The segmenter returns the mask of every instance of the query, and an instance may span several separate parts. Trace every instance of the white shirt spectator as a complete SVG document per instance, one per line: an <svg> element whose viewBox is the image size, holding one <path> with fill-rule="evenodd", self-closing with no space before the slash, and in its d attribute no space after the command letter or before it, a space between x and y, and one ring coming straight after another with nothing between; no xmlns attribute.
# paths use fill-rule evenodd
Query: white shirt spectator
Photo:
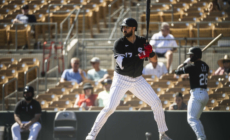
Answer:
<svg viewBox="0 0 230 140"><path fill-rule="evenodd" d="M175 40L154 40L157 39L174 39L173 35L169 34L165 37L163 36L161 31L153 35L151 39L150 44L151 45L154 47L155 47L155 52L157 53L161 53L161 54L165 53L169 50L172 50L169 48L161 48L164 47L178 47L178 46Z"/></svg>
<svg viewBox="0 0 230 140"><path fill-rule="evenodd" d="M164 74L166 74L168 72L166 66L161 62L157 62L157 65L155 69L152 64L152 63L147 64L143 70L143 75L154 75L158 77L159 78Z"/></svg>

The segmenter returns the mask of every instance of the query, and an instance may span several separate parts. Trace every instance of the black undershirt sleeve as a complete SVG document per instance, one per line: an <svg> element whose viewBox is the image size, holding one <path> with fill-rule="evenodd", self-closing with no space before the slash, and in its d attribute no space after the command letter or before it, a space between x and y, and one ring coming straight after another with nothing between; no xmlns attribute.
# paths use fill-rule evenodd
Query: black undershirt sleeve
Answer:
<svg viewBox="0 0 230 140"><path fill-rule="evenodd" d="M193 64L189 64L185 66L183 66L180 68L176 70L175 71L176 74L179 75L189 73L191 73L194 68L194 65Z"/></svg>

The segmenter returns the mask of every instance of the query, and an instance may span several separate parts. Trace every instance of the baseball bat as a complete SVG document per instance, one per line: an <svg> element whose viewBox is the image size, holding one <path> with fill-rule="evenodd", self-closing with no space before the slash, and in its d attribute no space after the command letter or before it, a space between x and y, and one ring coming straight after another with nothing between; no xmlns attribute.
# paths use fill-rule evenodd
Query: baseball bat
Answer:
<svg viewBox="0 0 230 140"><path fill-rule="evenodd" d="M146 139L147 140L151 140L151 135L153 135L149 132L147 132L145 133Z"/></svg>
<svg viewBox="0 0 230 140"><path fill-rule="evenodd" d="M222 35L223 34L220 34L212 40L209 44L205 46L206 47L202 49L202 53L203 52L211 46L217 41L220 39L221 39Z"/></svg>
<svg viewBox="0 0 230 140"><path fill-rule="evenodd" d="M150 14L150 0L147 0L146 5L146 40L148 40L148 32L149 28Z"/></svg>

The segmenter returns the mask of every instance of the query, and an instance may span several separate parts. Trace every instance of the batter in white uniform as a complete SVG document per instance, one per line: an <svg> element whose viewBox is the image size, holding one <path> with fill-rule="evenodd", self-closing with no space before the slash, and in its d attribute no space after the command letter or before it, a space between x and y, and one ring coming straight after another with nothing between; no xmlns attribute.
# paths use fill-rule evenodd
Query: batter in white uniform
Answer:
<svg viewBox="0 0 230 140"><path fill-rule="evenodd" d="M136 96L140 99L148 104L152 108L154 115L156 121L158 126L158 130L160 134L160 140L171 140L165 133L168 129L166 125L164 112L162 106L161 102L157 95L151 87L141 75L142 75L143 66L144 58L148 58L153 61L156 59L155 54L152 50L152 45L146 45L146 39L135 35L135 31L137 30L137 23L135 19L131 18L127 18L122 21L121 27L124 37L120 38L115 42L113 50L117 65L114 74L113 82L110 91L110 95L109 102L99 114L97 117L95 122L90 132L86 138L86 140L95 140L97 135L107 120L110 115L115 111L125 93L129 90Z"/></svg>
<svg viewBox="0 0 230 140"><path fill-rule="evenodd" d="M190 93L191 95L188 104L188 111L187 118L188 122L192 128L196 135L198 140L206 140L206 137L203 126L200 120L199 119L202 113L203 109L207 103L209 99L209 97L207 91L207 83L208 77L209 67L205 62L201 61L202 56L202 52L200 48L196 47L191 47L193 48L190 48L188 53L186 53L190 55L190 61L194 63L192 64L193 63L188 64L187 62L179 66L179 68L174 72L178 75L188 73L190 78L190 86L191 88Z"/></svg>

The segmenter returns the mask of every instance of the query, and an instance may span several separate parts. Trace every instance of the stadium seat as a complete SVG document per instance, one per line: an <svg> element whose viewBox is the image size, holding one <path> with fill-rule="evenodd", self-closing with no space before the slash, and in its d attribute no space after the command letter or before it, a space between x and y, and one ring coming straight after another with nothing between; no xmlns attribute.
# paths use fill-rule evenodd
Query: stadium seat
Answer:
<svg viewBox="0 0 230 140"><path fill-rule="evenodd" d="M69 94L82 94L83 92L83 87L78 87L80 88L76 88L69 91Z"/></svg>
<svg viewBox="0 0 230 140"><path fill-rule="evenodd" d="M163 100L165 101L161 101L163 109L167 110L168 108L171 104L171 102L167 100Z"/></svg>
<svg viewBox="0 0 230 140"><path fill-rule="evenodd" d="M101 110L105 107L92 106L90 106L88 110L90 111L95 110Z"/></svg>
<svg viewBox="0 0 230 140"><path fill-rule="evenodd" d="M161 21L166 22L171 22L172 20L172 14L170 13L163 13L161 16ZM181 18L182 17L182 13L176 12L178 13L173 13L173 18L174 20L172 21L178 21L180 17Z"/></svg>
<svg viewBox="0 0 230 140"><path fill-rule="evenodd" d="M139 111L144 110L152 110L150 106L146 106L148 107L141 107L138 109Z"/></svg>
<svg viewBox="0 0 230 140"><path fill-rule="evenodd" d="M225 37L229 37L230 35L230 28L228 27L223 27L215 26L213 32L214 36L219 36L217 35L221 34Z"/></svg>
<svg viewBox="0 0 230 140"><path fill-rule="evenodd" d="M153 87L152 85L152 87L156 94L158 94L158 95L162 93L167 89L165 88Z"/></svg>
<svg viewBox="0 0 230 140"><path fill-rule="evenodd" d="M172 28L171 27L170 32L174 37L175 38L185 38L186 36L186 38L190 37L189 30L188 28L182 28L184 29L178 28ZM185 41L181 41L181 45L185 45L186 42ZM178 47L179 45L179 41L177 41Z"/></svg>
<svg viewBox="0 0 230 140"><path fill-rule="evenodd" d="M49 104L49 107L54 107L63 109L69 107L73 107L73 103L71 101L67 100L63 101L54 101Z"/></svg>
<svg viewBox="0 0 230 140"><path fill-rule="evenodd" d="M136 110L135 107L123 106L119 106L115 109L118 110L127 110L132 111Z"/></svg>
<svg viewBox="0 0 230 140"><path fill-rule="evenodd" d="M212 108L212 110L217 110L226 111L230 111L230 106L220 106Z"/></svg>
<svg viewBox="0 0 230 140"><path fill-rule="evenodd" d="M8 79L4 74L0 74L0 100L2 100L2 89L3 83L4 85L7 81L8 83ZM5 88L6 92L8 89L7 85ZM5 93L5 95L6 95L6 94Z"/></svg>
<svg viewBox="0 0 230 140"><path fill-rule="evenodd" d="M179 77L179 76L174 77L174 74L165 74L161 76L159 80L162 80L167 81L165 80L169 81L167 80L172 81L178 81Z"/></svg>
<svg viewBox="0 0 230 140"><path fill-rule="evenodd" d="M33 58L20 58L18 62L19 63L25 63L27 65L29 69L35 66L38 66L39 68L40 64L40 63L38 59L31 57ZM28 73L27 82L29 82L37 78L38 74L37 76L37 69L35 69L33 70Z"/></svg>
<svg viewBox="0 0 230 140"><path fill-rule="evenodd" d="M7 68L4 64L0 64L0 70L6 70Z"/></svg>
<svg viewBox="0 0 230 140"><path fill-rule="evenodd" d="M11 57L12 58L8 57L4 57L6 58L0 58L0 64L4 64L7 68L9 65L10 64L17 64L18 62L16 59Z"/></svg>
<svg viewBox="0 0 230 140"><path fill-rule="evenodd" d="M227 81L229 76L227 75L213 75L209 77L209 80L218 81Z"/></svg>
<svg viewBox="0 0 230 140"><path fill-rule="evenodd" d="M179 87L190 88L190 85L189 80L184 80L186 81L179 81L175 83L176 84L171 87Z"/></svg>
<svg viewBox="0 0 230 140"><path fill-rule="evenodd" d="M209 97L209 99L214 99L219 102L223 100L228 100L229 98L228 94L224 93L223 94L217 93L213 93L215 94L210 94Z"/></svg>
<svg viewBox="0 0 230 140"><path fill-rule="evenodd" d="M217 106L218 106L218 102L214 99L209 99L208 103L205 105L210 108Z"/></svg>
<svg viewBox="0 0 230 140"><path fill-rule="evenodd" d="M159 14L150 14L150 22L161 22L161 19ZM151 24L150 23L149 28L150 33L156 31L160 30L159 29L159 25L157 24ZM146 30L146 25L144 24L142 24L141 27L141 35L145 34L144 33L145 28ZM146 16L147 15L143 14L141 16L141 21L144 22L146 21Z"/></svg>
<svg viewBox="0 0 230 140"><path fill-rule="evenodd" d="M157 81L159 82L155 82L150 86L154 87L167 88L169 87L172 82L168 81Z"/></svg>
<svg viewBox="0 0 230 140"><path fill-rule="evenodd" d="M125 101L124 104L126 106L130 106L138 108L142 107L146 107L148 105L142 101L138 100L132 100L130 101Z"/></svg>
<svg viewBox="0 0 230 140"><path fill-rule="evenodd" d="M223 84L223 87L230 87L230 82L227 82Z"/></svg>
<svg viewBox="0 0 230 140"><path fill-rule="evenodd" d="M167 100L168 101L172 103L174 100L175 94L162 94L160 95L159 96L160 100L163 101Z"/></svg>
<svg viewBox="0 0 230 140"><path fill-rule="evenodd" d="M61 95L59 99L59 101L64 101L68 100L74 103L78 97L80 95L78 94L71 94L67 95Z"/></svg>
<svg viewBox="0 0 230 140"><path fill-rule="evenodd" d="M27 70L28 72L28 66L26 64L22 63L23 64L19 63L21 64L11 64L8 66L8 70L15 69L17 70L18 74L18 88L23 89L25 87L24 82L24 74Z"/></svg>
<svg viewBox="0 0 230 140"><path fill-rule="evenodd" d="M47 94L43 93L45 94L40 94L36 96L36 100L43 100L47 102L47 103L51 103L53 101L58 101L58 96L57 96L54 94Z"/></svg>
<svg viewBox="0 0 230 140"><path fill-rule="evenodd" d="M66 81L64 82L58 82L55 87L62 87L68 90L70 90L74 88L78 88L79 87L77 83L76 82Z"/></svg>
<svg viewBox="0 0 230 140"><path fill-rule="evenodd" d="M50 103L44 100L34 99L36 100L40 103L42 110L45 110L45 108L48 108L49 104ZM54 110L54 109L53 108L53 110Z"/></svg>
<svg viewBox="0 0 230 140"><path fill-rule="evenodd" d="M64 89L66 88L54 87L56 88L51 88L47 89L46 94L52 94L50 95L55 94L57 96L64 95L69 93L68 90Z"/></svg>
<svg viewBox="0 0 230 140"><path fill-rule="evenodd" d="M70 111L85 111L85 109L81 107L71 107L69 108L65 108L64 111L67 111L65 110Z"/></svg>
<svg viewBox="0 0 230 140"><path fill-rule="evenodd" d="M215 92L220 93L228 93L226 94L230 95L230 87L224 87L222 88L217 88L215 91Z"/></svg>
<svg viewBox="0 0 230 140"><path fill-rule="evenodd" d="M7 27L6 29L7 25L0 25L0 49L6 49L7 47L8 40L7 35Z"/></svg>
<svg viewBox="0 0 230 140"><path fill-rule="evenodd" d="M230 99L226 100L221 101L219 105L220 107L225 106L230 106Z"/></svg>
<svg viewBox="0 0 230 140"><path fill-rule="evenodd" d="M165 90L167 91L160 93L163 94L174 94L179 92L182 93L182 94L187 92L188 88L181 87L183 88L179 87L175 87L173 88L169 88Z"/></svg>
<svg viewBox="0 0 230 140"><path fill-rule="evenodd" d="M31 27L28 25L18 25L17 28L17 36L18 34L17 41L17 46L22 46L27 45L29 49L31 49L30 46L30 35ZM9 39L9 44L10 44L14 45L11 47L14 48L16 47L14 46L16 42L15 41L15 34L16 30L15 29L15 25L12 25L8 31Z"/></svg>
<svg viewBox="0 0 230 140"><path fill-rule="evenodd" d="M9 70L0 70L0 75L4 75L8 80L10 80L14 78L18 78L18 73L16 69L13 69ZM16 87L15 86L15 81L9 84L8 85L8 89L5 94L6 95L11 93L14 92Z"/></svg>
<svg viewBox="0 0 230 140"><path fill-rule="evenodd" d="M47 111L62 111L63 109L62 108L52 107L48 107L46 108L42 108L42 110Z"/></svg>

